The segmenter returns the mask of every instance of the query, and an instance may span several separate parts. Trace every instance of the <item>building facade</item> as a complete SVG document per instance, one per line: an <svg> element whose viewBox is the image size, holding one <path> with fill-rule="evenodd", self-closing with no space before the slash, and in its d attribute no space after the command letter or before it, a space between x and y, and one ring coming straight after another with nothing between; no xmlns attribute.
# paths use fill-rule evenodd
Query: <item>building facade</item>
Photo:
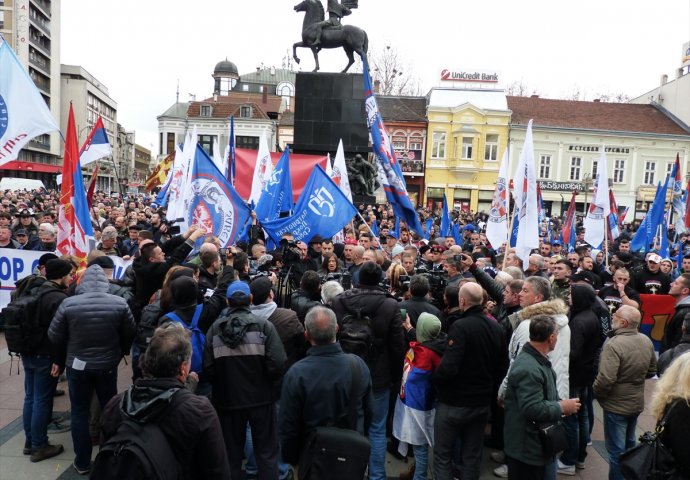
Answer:
<svg viewBox="0 0 690 480"><path fill-rule="evenodd" d="M587 204L591 201L592 189L602 151L606 154L609 182L619 208L630 207L625 220L641 219L647 211L653 199L657 183L665 180L679 154L684 175L688 170L690 159L690 130L658 108L651 105L574 101L508 96L508 106L512 113L510 128L510 162L512 176L521 151L528 122L532 118L536 173L547 214L554 215L564 213L569 204L573 190L577 190L576 204L578 213L584 213Z"/></svg>
<svg viewBox="0 0 690 480"><path fill-rule="evenodd" d="M489 212L501 158L508 142L510 116L505 95L501 90L480 90L441 88L433 88L427 98L427 110L428 126L426 148L425 190L424 205L430 208L437 208L446 194L450 208L475 212Z"/></svg>
<svg viewBox="0 0 690 480"><path fill-rule="evenodd" d="M61 111L60 94L60 12L61 0L3 0L0 4L0 33L7 40L48 105L55 119L59 119ZM55 176L61 169L62 144L59 132L53 132L33 138L20 152L17 160L3 165L0 171L0 176L41 179L47 186L55 186Z"/></svg>

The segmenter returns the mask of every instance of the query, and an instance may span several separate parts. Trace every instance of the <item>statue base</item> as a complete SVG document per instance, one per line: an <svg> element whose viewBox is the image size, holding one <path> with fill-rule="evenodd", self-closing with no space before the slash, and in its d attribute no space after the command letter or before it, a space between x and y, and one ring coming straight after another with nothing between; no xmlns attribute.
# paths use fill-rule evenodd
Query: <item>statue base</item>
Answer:
<svg viewBox="0 0 690 480"><path fill-rule="evenodd" d="M365 195L353 194L352 198L353 203L358 209L359 205L372 205L376 204L376 196L370 195Z"/></svg>
<svg viewBox="0 0 690 480"><path fill-rule="evenodd" d="M341 138L348 159L358 153L362 154L365 158L370 149L364 100L363 74L319 73L298 72L296 76L294 133L293 152L300 153L324 155L329 152L334 156Z"/></svg>

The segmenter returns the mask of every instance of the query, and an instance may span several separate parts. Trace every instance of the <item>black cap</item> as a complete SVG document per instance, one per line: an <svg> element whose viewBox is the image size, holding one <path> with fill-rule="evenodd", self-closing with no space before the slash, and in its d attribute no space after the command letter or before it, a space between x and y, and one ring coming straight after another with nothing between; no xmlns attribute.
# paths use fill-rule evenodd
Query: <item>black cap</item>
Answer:
<svg viewBox="0 0 690 480"><path fill-rule="evenodd" d="M94 265L98 265L104 269L114 269L115 267L114 261L110 257L106 255L98 256L89 262L88 261L87 267Z"/></svg>
<svg viewBox="0 0 690 480"><path fill-rule="evenodd" d="M46 271L46 280L54 280L59 279L67 275L71 272L74 267L70 262L64 260L58 259L48 260L45 267Z"/></svg>

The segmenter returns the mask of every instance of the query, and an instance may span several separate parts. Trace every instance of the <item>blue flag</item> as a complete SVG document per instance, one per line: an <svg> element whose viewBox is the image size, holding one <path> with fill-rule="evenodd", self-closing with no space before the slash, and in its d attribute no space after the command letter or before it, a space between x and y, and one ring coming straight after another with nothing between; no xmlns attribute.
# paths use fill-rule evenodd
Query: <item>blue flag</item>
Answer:
<svg viewBox="0 0 690 480"><path fill-rule="evenodd" d="M373 145L373 150L378 160L379 178L383 186L388 201L391 205L397 217L401 217L406 223L409 229L421 234L423 230L417 213L409 198L401 168L398 162L380 113L373 89L366 58L362 57L363 66L365 106L367 117L367 122Z"/></svg>
<svg viewBox="0 0 690 480"><path fill-rule="evenodd" d="M631 251L638 251L640 250L647 251L654 239L659 225L664 221L665 201L667 193L668 181L662 187L659 182L654 200L651 208L643 220L631 241L630 245Z"/></svg>
<svg viewBox="0 0 690 480"><path fill-rule="evenodd" d="M292 186L290 173L289 160L290 154L289 147L286 147L277 165L273 170L264 190L262 192L255 209L256 215L259 222L263 222L278 219L281 212L289 212L293 209L292 192Z"/></svg>
<svg viewBox="0 0 690 480"><path fill-rule="evenodd" d="M236 162L235 145L234 122L234 115L230 117L230 132L228 148L228 153L226 161L226 173L225 171L226 178L228 178L234 187L236 172Z"/></svg>
<svg viewBox="0 0 690 480"><path fill-rule="evenodd" d="M440 235L444 237L448 237L452 235L451 226L451 221L448 209L447 199L444 192L443 200L442 215L441 220Z"/></svg>
<svg viewBox="0 0 690 480"><path fill-rule="evenodd" d="M512 229L510 233L510 247L515 247L517 243L517 239L519 228L520 221L519 219L519 215L516 214L518 210L514 209L513 218L513 224Z"/></svg>
<svg viewBox="0 0 690 480"><path fill-rule="evenodd" d="M459 225L456 223L452 225L451 232L456 244L458 245L462 245L463 244L463 240L460 232Z"/></svg>
<svg viewBox="0 0 690 480"><path fill-rule="evenodd" d="M295 240L308 241L317 234L325 238L330 238L343 228L357 213L358 211L318 164L311 174L294 208L293 213L290 217L276 219L262 223L263 228L273 241L277 244L283 234L288 232L294 234Z"/></svg>
<svg viewBox="0 0 690 480"><path fill-rule="evenodd" d="M429 217L426 221L425 228L426 228L426 232L424 237L425 239L429 240L430 236L430 232L433 224L433 218Z"/></svg>
<svg viewBox="0 0 690 480"><path fill-rule="evenodd" d="M396 216L395 219L394 227L394 231L398 239L400 239L400 231L401 227L400 222L400 217Z"/></svg>
<svg viewBox="0 0 690 480"><path fill-rule="evenodd" d="M373 233L376 237L379 237L380 235L378 225L376 221L373 221L371 225L371 229Z"/></svg>
<svg viewBox="0 0 690 480"><path fill-rule="evenodd" d="M222 249L233 243L237 235L243 231L250 217L250 212L249 208L213 161L199 145L197 145L190 176L190 195L185 197L185 209L187 213L187 218L190 225L198 225L206 229L207 233L218 237ZM198 244L204 241L199 239Z"/></svg>

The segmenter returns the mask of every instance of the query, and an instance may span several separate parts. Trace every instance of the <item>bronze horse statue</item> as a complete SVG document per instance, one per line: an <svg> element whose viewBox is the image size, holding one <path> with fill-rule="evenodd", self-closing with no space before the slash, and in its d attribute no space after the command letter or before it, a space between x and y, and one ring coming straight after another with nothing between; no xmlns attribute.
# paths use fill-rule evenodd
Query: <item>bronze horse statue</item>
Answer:
<svg viewBox="0 0 690 480"><path fill-rule="evenodd" d="M293 8L297 12L305 12L302 33L302 41L293 44L293 58L299 65L300 61L297 55L297 47L311 49L315 60L315 73L319 70L318 52L322 49L343 48L348 58L349 62L341 72L345 74L354 63L353 51L357 53L364 59L368 49L368 37L365 31L357 27L349 25L341 25L337 27L324 28L322 33L321 42L317 47L313 45L316 38L317 25L323 21L325 17L324 9L320 0L304 0Z"/></svg>

